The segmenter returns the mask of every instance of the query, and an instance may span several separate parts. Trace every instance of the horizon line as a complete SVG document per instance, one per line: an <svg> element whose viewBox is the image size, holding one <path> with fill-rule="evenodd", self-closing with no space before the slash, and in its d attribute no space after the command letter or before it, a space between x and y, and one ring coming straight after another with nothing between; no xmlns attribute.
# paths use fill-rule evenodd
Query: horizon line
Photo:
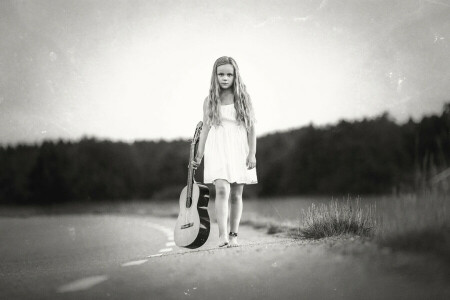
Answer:
<svg viewBox="0 0 450 300"><path fill-rule="evenodd" d="M189 141L191 137L159 138L137 138L131 141L127 141L126 139L117 139L109 137L102 137L88 134L84 134L79 137L74 139L61 137L51 138L45 138L39 141L19 141L11 143L6 143L0 142L0 148L4 149L10 147L15 148L21 146L40 146L47 142L57 143L61 142L66 143L72 142L77 143L84 140L92 139L101 142L107 142L131 144L143 142L165 142L167 143L181 141ZM368 120L374 120L384 116L388 117L390 121L399 125L403 125L412 121L412 122L417 123L411 115L407 120L402 122L397 120L387 111L384 111L379 114L371 117L366 116L359 118L350 119L346 118L342 118L337 121L315 126L313 120L307 124L294 127L290 127L286 129L278 129L264 133L260 135L257 135L257 138L261 138L272 135L285 133L310 127L325 128L335 126L342 122L349 122L353 123ZM427 117L439 115L438 113L433 113L429 114L425 114L420 117L420 121ZM450 107L450 102L446 102L443 106L442 115L448 105Z"/></svg>

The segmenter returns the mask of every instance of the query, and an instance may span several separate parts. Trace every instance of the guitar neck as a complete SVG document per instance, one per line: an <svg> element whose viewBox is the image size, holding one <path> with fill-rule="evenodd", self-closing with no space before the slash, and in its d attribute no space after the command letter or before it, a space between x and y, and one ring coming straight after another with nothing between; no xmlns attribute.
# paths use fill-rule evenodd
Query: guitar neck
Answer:
<svg viewBox="0 0 450 300"><path fill-rule="evenodd" d="M193 180L195 171L190 163L189 165L188 177L187 182L187 197L186 201L189 202L192 197L192 192ZM195 151L195 143L192 143L190 149L190 162L194 159ZM190 206L190 203L187 203L187 206Z"/></svg>
<svg viewBox="0 0 450 300"><path fill-rule="evenodd" d="M186 202L186 206L188 209L191 205L192 199L192 190L194 179L195 170L194 169L191 163L189 163L189 167L187 185ZM189 162L193 161L194 159L195 152L196 148L196 144L198 143L199 136L202 128L203 122L200 121L197 126L195 132L194 137L192 140L190 150L190 157Z"/></svg>

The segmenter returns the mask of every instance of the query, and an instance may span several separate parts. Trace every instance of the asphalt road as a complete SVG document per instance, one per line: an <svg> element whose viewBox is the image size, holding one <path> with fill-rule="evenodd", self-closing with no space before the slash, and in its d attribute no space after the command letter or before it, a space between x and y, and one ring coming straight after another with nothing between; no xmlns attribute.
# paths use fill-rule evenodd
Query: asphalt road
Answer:
<svg viewBox="0 0 450 300"><path fill-rule="evenodd" d="M173 243L172 229L176 219L135 216L94 215L62 215L21 218L0 218L0 299L224 299L448 299L450 292L444 283L416 279L401 272L389 272L385 266L354 255L345 255L330 250L326 243L297 241L286 238L274 237L246 226L240 228L241 247L230 249L217 249L217 225L213 223L210 238L204 246L197 250L178 249Z"/></svg>
<svg viewBox="0 0 450 300"><path fill-rule="evenodd" d="M147 263L149 259L175 252L179 253L193 251L177 248L173 241L173 228L176 219L115 215L58 215L54 216L40 216L24 218L0 218L0 299L54 299L71 293L77 298L83 290L88 298L90 289L107 281L117 270L135 267ZM210 237L201 250L216 248L217 234L214 223ZM258 233L242 243L261 242L268 238L262 233ZM108 291L104 294L108 298Z"/></svg>

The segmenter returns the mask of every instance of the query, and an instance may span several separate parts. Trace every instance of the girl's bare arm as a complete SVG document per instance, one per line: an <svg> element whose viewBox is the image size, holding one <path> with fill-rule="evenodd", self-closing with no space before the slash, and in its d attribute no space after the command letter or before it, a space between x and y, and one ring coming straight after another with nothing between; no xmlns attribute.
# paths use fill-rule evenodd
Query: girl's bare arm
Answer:
<svg viewBox="0 0 450 300"><path fill-rule="evenodd" d="M247 134L249 149L249 155L256 155L256 131L254 123L250 128Z"/></svg>
<svg viewBox="0 0 450 300"><path fill-rule="evenodd" d="M212 126L207 125L207 119L208 109L207 111L208 103L208 99L207 97L204 101L203 108L203 125L202 130L200 135L198 147L196 157L197 162L200 163L202 158L204 154L205 145L209 131L211 127Z"/></svg>
<svg viewBox="0 0 450 300"><path fill-rule="evenodd" d="M256 131L254 123L250 128L247 134L249 148L249 152L246 161L247 169L252 169L256 167Z"/></svg>

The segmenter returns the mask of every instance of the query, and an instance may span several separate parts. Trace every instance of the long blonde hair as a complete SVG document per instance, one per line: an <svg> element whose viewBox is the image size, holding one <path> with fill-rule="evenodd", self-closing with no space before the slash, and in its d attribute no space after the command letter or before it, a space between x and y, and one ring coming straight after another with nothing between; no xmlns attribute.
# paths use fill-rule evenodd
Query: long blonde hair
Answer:
<svg viewBox="0 0 450 300"><path fill-rule="evenodd" d="M234 67L234 80L233 84L234 104L236 111L236 118L239 124L244 124L247 132L256 121L254 115L251 99L246 90L246 86L242 81L236 61L230 57L224 56L217 59L214 64L211 79L211 83L208 98L208 119L207 123L211 126L216 125L221 125L220 102L220 86L217 77L217 67L221 65L230 64Z"/></svg>

